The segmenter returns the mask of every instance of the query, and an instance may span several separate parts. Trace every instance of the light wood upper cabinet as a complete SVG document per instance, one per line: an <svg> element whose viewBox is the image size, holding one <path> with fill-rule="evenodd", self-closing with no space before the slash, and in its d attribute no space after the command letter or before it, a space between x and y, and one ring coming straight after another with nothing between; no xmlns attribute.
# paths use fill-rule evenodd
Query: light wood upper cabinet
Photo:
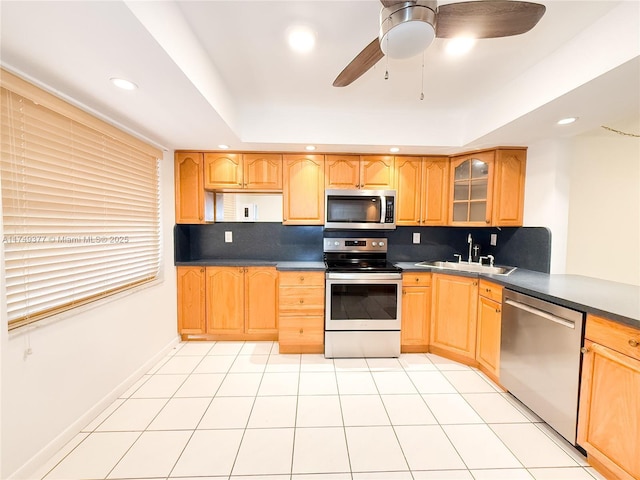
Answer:
<svg viewBox="0 0 640 480"><path fill-rule="evenodd" d="M523 226L523 220L526 162L526 150L518 149L510 149L508 150L498 150L496 154L493 207L492 224L496 226Z"/></svg>
<svg viewBox="0 0 640 480"><path fill-rule="evenodd" d="M237 189L242 188L243 183L242 154L236 153L204 153L204 176L205 180L204 185L206 189Z"/></svg>
<svg viewBox="0 0 640 480"><path fill-rule="evenodd" d="M213 197L204 190L203 169L203 154L195 152L184 152L175 154L174 169L175 179L175 215L176 223L181 224L200 224L209 221L213 221Z"/></svg>
<svg viewBox="0 0 640 480"><path fill-rule="evenodd" d="M178 321L178 330L180 334L204 334L206 330L205 299L205 267L177 267Z"/></svg>
<svg viewBox="0 0 640 480"><path fill-rule="evenodd" d="M500 350L501 328L502 294L503 287L484 280L479 280L479 290L477 320L477 335L476 358L482 370L490 376L494 381L498 381L499 375L499 364Z"/></svg>
<svg viewBox="0 0 640 480"><path fill-rule="evenodd" d="M323 155L293 155L283 155L283 223L290 225L324 225L324 173L325 163Z"/></svg>
<svg viewBox="0 0 640 480"><path fill-rule="evenodd" d="M432 298L430 344L430 350L435 353L446 352L455 360L471 364L475 363L478 290L478 280L474 278L442 274L432 274Z"/></svg>
<svg viewBox="0 0 640 480"><path fill-rule="evenodd" d="M632 480L640 478L640 393L640 330L625 326L594 315L588 315L586 323L579 410L577 443L587 451L589 461L608 478L617 479Z"/></svg>
<svg viewBox="0 0 640 480"><path fill-rule="evenodd" d="M326 176L325 187L328 189L390 189L394 188L394 156L375 155L369 156L347 155L326 155Z"/></svg>
<svg viewBox="0 0 640 480"><path fill-rule="evenodd" d="M204 153L205 178L204 187L211 190L229 190L248 189L256 191L282 191L282 155L275 153L212 153Z"/></svg>
<svg viewBox="0 0 640 480"><path fill-rule="evenodd" d="M325 159L325 189L355 189L360 187L360 156L356 155L327 155Z"/></svg>
<svg viewBox="0 0 640 480"><path fill-rule="evenodd" d="M431 308L431 273L418 273L408 272L403 274L402 299L401 352L428 352Z"/></svg>
<svg viewBox="0 0 640 480"><path fill-rule="evenodd" d="M526 164L526 149L496 149L451 157L450 169L449 218L449 225L480 226L521 226L523 222L524 180Z"/></svg>
<svg viewBox="0 0 640 480"><path fill-rule="evenodd" d="M396 225L417 225L434 226L447 224L447 201L449 165L448 157L403 157L397 156L395 160L395 188L397 192Z"/></svg>

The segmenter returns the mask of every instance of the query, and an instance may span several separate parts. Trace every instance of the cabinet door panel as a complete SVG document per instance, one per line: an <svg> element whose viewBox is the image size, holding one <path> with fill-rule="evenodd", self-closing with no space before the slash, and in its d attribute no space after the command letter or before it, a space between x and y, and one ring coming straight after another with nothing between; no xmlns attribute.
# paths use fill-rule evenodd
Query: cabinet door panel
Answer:
<svg viewBox="0 0 640 480"><path fill-rule="evenodd" d="M206 327L205 318L205 269L202 267L177 267L178 317L178 330L180 334L201 334L205 333Z"/></svg>
<svg viewBox="0 0 640 480"><path fill-rule="evenodd" d="M278 329L277 320L278 316L277 305L277 270L273 267L247 267L245 275L245 296L246 304L245 308L246 324L246 333L277 333Z"/></svg>
<svg viewBox="0 0 640 480"><path fill-rule="evenodd" d="M243 154L243 166L244 188L256 190L282 190L282 154Z"/></svg>
<svg viewBox="0 0 640 480"><path fill-rule="evenodd" d="M207 333L216 334L244 334L244 283L243 268L235 267L206 267L206 289Z"/></svg>
<svg viewBox="0 0 640 480"><path fill-rule="evenodd" d="M614 473L621 479L631 480L640 478L640 456L638 450L640 435L640 361L617 352L602 345L586 341L585 345L587 352L583 358L582 377L578 429L578 444L585 448L588 454Z"/></svg>
<svg viewBox="0 0 640 480"><path fill-rule="evenodd" d="M431 301L431 288L427 286L407 287L406 288L403 283L402 310L401 343L402 347L419 346L423 346L425 352L429 342L429 328Z"/></svg>
<svg viewBox="0 0 640 480"><path fill-rule="evenodd" d="M326 177L325 187L328 189L350 189L359 188L360 184L360 157L355 155L326 155L325 171Z"/></svg>
<svg viewBox="0 0 640 480"><path fill-rule="evenodd" d="M205 197L203 176L204 172L203 167L203 157L202 153L176 153L175 158L175 209L176 223L195 224L204 223L204 215Z"/></svg>
<svg viewBox="0 0 640 480"><path fill-rule="evenodd" d="M234 153L204 153L205 171L205 188L212 189L237 189L242 188L243 183L242 170L242 155Z"/></svg>
<svg viewBox="0 0 640 480"><path fill-rule="evenodd" d="M476 339L477 302L478 287L476 279L472 278L453 276L441 274L433 274L432 283L432 300L430 344L471 359L475 359Z"/></svg>
<svg viewBox="0 0 640 480"><path fill-rule="evenodd" d="M526 153L522 150L499 150L497 153L497 159L495 167L494 195L493 204L493 224L499 226L521 226L523 223L523 214L525 179L526 162L525 157Z"/></svg>
<svg viewBox="0 0 640 480"><path fill-rule="evenodd" d="M486 297L480 296L478 300L477 347L477 361L486 368L497 378L499 373L499 363L501 328L501 304Z"/></svg>
<svg viewBox="0 0 640 480"><path fill-rule="evenodd" d="M283 224L309 225L322 225L324 221L324 155L285 155L283 169Z"/></svg>
<svg viewBox="0 0 640 480"><path fill-rule="evenodd" d="M393 188L394 182L394 156L362 156L360 164L361 165L360 176L360 187L364 189L389 189Z"/></svg>
<svg viewBox="0 0 640 480"><path fill-rule="evenodd" d="M410 157L406 158L400 157L396 157L395 161L396 165L396 184L395 186L397 194L396 199L397 203L396 208L396 225L417 225L420 223L422 194L422 159Z"/></svg>
<svg viewBox="0 0 640 480"><path fill-rule="evenodd" d="M447 210L449 163L447 157L426 157L423 163L422 190L421 194L422 198L422 224L430 226L441 226L447 224Z"/></svg>
<svg viewBox="0 0 640 480"><path fill-rule="evenodd" d="M486 151L452 158L450 165L450 200L449 225L485 226L491 224L494 168L495 151Z"/></svg>

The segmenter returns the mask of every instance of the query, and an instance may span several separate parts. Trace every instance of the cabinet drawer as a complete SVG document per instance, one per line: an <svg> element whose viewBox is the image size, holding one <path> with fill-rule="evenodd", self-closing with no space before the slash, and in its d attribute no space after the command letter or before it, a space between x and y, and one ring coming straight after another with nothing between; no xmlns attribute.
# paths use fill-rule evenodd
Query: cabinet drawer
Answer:
<svg viewBox="0 0 640 480"><path fill-rule="evenodd" d="M279 343L282 345L292 344L293 345L323 345L324 341L324 318L321 316L290 316L292 317L282 316L279 320Z"/></svg>
<svg viewBox="0 0 640 480"><path fill-rule="evenodd" d="M286 312L296 312L319 315L323 315L324 311L324 288L316 287L280 287L279 294L279 308L281 313Z"/></svg>
<svg viewBox="0 0 640 480"><path fill-rule="evenodd" d="M601 344L640 361L640 330L600 317L588 313L586 324L585 337L593 342Z"/></svg>
<svg viewBox="0 0 640 480"><path fill-rule="evenodd" d="M481 279L479 282L479 295L485 297L489 298L497 302L502 303L502 297L503 287L499 285Z"/></svg>
<svg viewBox="0 0 640 480"><path fill-rule="evenodd" d="M302 271L292 271L290 272L279 272L279 281L281 286L303 286L307 285L312 286L324 286L325 278L324 272L320 271L316 272Z"/></svg>
<svg viewBox="0 0 640 480"><path fill-rule="evenodd" d="M415 273L407 272L402 275L403 285L404 287L417 286L430 286L432 277L431 273Z"/></svg>

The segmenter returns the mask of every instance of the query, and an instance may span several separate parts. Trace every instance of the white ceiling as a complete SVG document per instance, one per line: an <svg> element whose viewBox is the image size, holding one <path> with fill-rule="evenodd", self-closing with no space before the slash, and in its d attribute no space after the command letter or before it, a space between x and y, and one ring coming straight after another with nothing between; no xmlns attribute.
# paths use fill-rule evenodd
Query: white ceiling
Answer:
<svg viewBox="0 0 640 480"><path fill-rule="evenodd" d="M384 60L347 88L331 87L334 78L377 34L380 3L374 0L270 1L4 1L0 1L0 61L3 67L70 99L166 149L216 149L221 142L239 150L301 150L305 144L316 144L319 151L384 152L391 146L399 146L402 153L439 153L496 145L528 145L541 139L575 135L607 125L640 118L640 1L541 1L548 11L532 31L516 37L481 40L467 57L451 59L444 54L445 40L437 39L424 54L425 69L422 81L422 55L406 60ZM286 46L285 31L300 22L317 32L316 48L308 55L295 54ZM117 90L108 80L116 75L136 82L140 88L133 92ZM554 122L564 116L580 116L579 122L561 129ZM419 99L423 81L425 98Z"/></svg>

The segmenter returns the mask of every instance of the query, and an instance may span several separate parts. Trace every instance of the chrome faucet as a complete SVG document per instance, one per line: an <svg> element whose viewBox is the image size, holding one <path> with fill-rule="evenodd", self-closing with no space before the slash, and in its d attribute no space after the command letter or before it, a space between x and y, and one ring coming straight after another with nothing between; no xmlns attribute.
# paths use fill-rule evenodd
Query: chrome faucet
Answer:
<svg viewBox="0 0 640 480"><path fill-rule="evenodd" d="M472 263L472 245L473 243L472 236L473 235L469 234L468 235L467 241L469 245L468 262L468 263Z"/></svg>

